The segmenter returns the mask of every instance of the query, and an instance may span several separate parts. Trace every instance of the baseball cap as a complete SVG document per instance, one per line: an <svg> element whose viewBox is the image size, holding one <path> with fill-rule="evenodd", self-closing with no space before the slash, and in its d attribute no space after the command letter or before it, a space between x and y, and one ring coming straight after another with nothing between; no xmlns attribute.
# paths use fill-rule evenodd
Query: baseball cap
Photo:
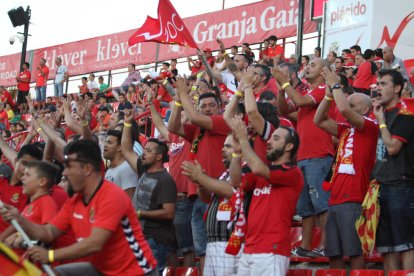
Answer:
<svg viewBox="0 0 414 276"><path fill-rule="evenodd" d="M348 55L344 55L344 59L350 59L355 60L355 56L351 54L346 54Z"/></svg>
<svg viewBox="0 0 414 276"><path fill-rule="evenodd" d="M206 48L205 47L204 52L212 53L212 50L210 48Z"/></svg>

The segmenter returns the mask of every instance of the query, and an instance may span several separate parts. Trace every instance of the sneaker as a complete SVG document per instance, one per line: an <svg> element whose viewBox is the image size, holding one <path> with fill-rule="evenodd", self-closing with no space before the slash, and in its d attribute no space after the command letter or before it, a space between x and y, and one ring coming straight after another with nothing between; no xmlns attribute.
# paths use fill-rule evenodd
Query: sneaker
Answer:
<svg viewBox="0 0 414 276"><path fill-rule="evenodd" d="M311 254L311 250L307 250L300 247L295 247L297 248L292 249L291 254L292 256L303 257L313 257L315 256Z"/></svg>
<svg viewBox="0 0 414 276"><path fill-rule="evenodd" d="M299 222L303 221L302 220L302 217L298 215L294 215L296 216L293 216L293 220Z"/></svg>
<svg viewBox="0 0 414 276"><path fill-rule="evenodd" d="M314 258L320 257L324 257L326 256L325 247L323 246L319 246L313 249L313 250L309 252L310 257L316 257Z"/></svg>

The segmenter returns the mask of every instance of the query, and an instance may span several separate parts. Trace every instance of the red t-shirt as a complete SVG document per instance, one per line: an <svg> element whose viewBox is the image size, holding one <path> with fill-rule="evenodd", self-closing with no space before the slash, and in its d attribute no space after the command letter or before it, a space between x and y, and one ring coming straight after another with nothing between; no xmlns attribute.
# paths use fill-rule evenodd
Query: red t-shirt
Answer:
<svg viewBox="0 0 414 276"><path fill-rule="evenodd" d="M177 192L185 193L189 196L197 194L197 187L190 181L188 177L182 174L181 165L183 161L187 160L188 153L191 148L191 144L183 138L177 135L169 133L168 138L170 142L169 149L170 153L169 160L169 173L173 178L176 184Z"/></svg>
<svg viewBox="0 0 414 276"><path fill-rule="evenodd" d="M278 92L278 87L277 89L276 79L272 77L271 77L266 85L256 94L255 93L256 101L259 101L260 95L265 91L271 91L277 98Z"/></svg>
<svg viewBox="0 0 414 276"><path fill-rule="evenodd" d="M173 99L167 90L162 86L161 85L158 89L158 96L161 96L161 102L166 102L168 103L172 101Z"/></svg>
<svg viewBox="0 0 414 276"><path fill-rule="evenodd" d="M270 122L266 121L265 122L265 126L262 134L260 136L259 134L254 137L253 138L253 147L255 152L258 156L263 162L268 163L266 151L267 151L267 142L270 138L276 129Z"/></svg>
<svg viewBox="0 0 414 276"><path fill-rule="evenodd" d="M67 201L54 219L50 223L62 231L73 230L76 240L80 240L89 237L93 228L102 228L111 231L112 235L107 241L101 251L86 258L97 270L106 275L142 275L156 268L156 261L143 235L141 226L131 201L126 193L114 183L104 180L88 204L83 204L83 194L76 194Z"/></svg>
<svg viewBox="0 0 414 276"><path fill-rule="evenodd" d="M298 113L297 131L301 140L297 155L299 160L325 157L329 155L334 156L334 150L331 135L316 126L313 121L318 106L325 96L325 85L322 85L312 90L309 90L306 95L309 95L314 100L315 104L312 106L300 107ZM335 105L331 105L330 113L334 112Z"/></svg>
<svg viewBox="0 0 414 276"><path fill-rule="evenodd" d="M30 84L31 74L29 70L26 69L20 73L19 78L20 79L17 86L18 90L22 91L27 92L30 90ZM22 81L22 79L27 79L26 81Z"/></svg>
<svg viewBox="0 0 414 276"><path fill-rule="evenodd" d="M217 178L226 170L222 162L222 155L221 151L225 140L227 136L231 131L230 129L224 120L222 115L213 115L209 117L212 119L213 125L212 130L205 130L203 135L198 145L198 149L194 157L190 151L187 158L192 160L196 159L210 177ZM185 136L184 138L192 144L195 139L199 136L201 130L198 126L191 124L185 124L184 127Z"/></svg>
<svg viewBox="0 0 414 276"><path fill-rule="evenodd" d="M49 68L46 66L42 66L40 70L38 69L36 84L36 86L46 86L47 84L48 77L49 73ZM46 75L42 76L41 71L44 74Z"/></svg>
<svg viewBox="0 0 414 276"><path fill-rule="evenodd" d="M0 97L0 101L4 103L4 104L9 103L13 108L14 104L14 103L12 95L7 90L3 90L2 96L1 94Z"/></svg>
<svg viewBox="0 0 414 276"><path fill-rule="evenodd" d="M368 61L364 61L358 68L358 70L354 80L353 85L356 88L369 89L370 85L376 83L376 75L371 73L371 63Z"/></svg>
<svg viewBox="0 0 414 276"><path fill-rule="evenodd" d="M32 222L39 224L47 224L58 212L58 207L56 203L53 198L49 195L44 195L37 198L33 201L26 205L22 213L22 216Z"/></svg>
<svg viewBox="0 0 414 276"><path fill-rule="evenodd" d="M23 212L22 211L28 202L28 198L27 196L23 194L23 187L20 185L10 185L8 180L5 178L0 178L0 200L6 204L11 205L17 208L19 212ZM9 225L9 223L5 222L0 216L0 232L4 231Z"/></svg>
<svg viewBox="0 0 414 276"><path fill-rule="evenodd" d="M245 241L244 253L251 254L270 253L277 254L289 257L291 252L290 232L291 226L291 220L296 210L296 204L304 184L302 172L295 166L284 164L282 165L269 165L271 179L267 180L252 173L246 173L242 179L242 185L248 190L253 190L247 221L247 231Z"/></svg>
<svg viewBox="0 0 414 276"><path fill-rule="evenodd" d="M277 45L274 47L268 47L266 50L265 49L263 54L269 57L270 58L272 58L278 55L281 55L281 58L284 59L284 49L281 45Z"/></svg>
<svg viewBox="0 0 414 276"><path fill-rule="evenodd" d="M57 185L53 185L51 195L57 205L59 210L60 210L66 201L69 197L65 190L61 187Z"/></svg>
<svg viewBox="0 0 414 276"><path fill-rule="evenodd" d="M339 145L343 145L338 150L339 156L346 155L350 155L352 158L352 162L355 174L338 173L340 162L337 162L332 183L331 195L328 204L331 205L341 204L347 202L353 202L362 203L366 194L369 184L370 175L376 158L376 149L379 132L378 122L367 117L364 117L365 120L363 129L359 130L346 124L338 123L338 132L337 137L341 138Z"/></svg>

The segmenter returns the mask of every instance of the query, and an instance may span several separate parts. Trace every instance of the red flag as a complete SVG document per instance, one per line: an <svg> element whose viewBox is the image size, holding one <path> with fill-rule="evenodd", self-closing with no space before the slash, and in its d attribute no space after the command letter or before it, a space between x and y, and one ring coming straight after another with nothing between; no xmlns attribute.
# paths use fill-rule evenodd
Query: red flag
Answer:
<svg viewBox="0 0 414 276"><path fill-rule="evenodd" d="M191 34L169 0L159 0L158 11L158 20L148 16L145 22L129 39L128 44L131 46L141 42L153 41L165 44L178 44L184 46L188 46L192 48L198 48L198 47Z"/></svg>

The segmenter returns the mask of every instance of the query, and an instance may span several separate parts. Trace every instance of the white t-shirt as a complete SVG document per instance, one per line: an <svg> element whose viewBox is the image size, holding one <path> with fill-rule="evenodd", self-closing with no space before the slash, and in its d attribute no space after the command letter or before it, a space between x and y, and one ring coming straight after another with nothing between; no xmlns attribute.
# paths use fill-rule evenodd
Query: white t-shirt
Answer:
<svg viewBox="0 0 414 276"><path fill-rule="evenodd" d="M99 87L98 83L94 80L95 81L89 81L87 84L89 90L91 91L93 89L99 89Z"/></svg>
<svg viewBox="0 0 414 276"><path fill-rule="evenodd" d="M67 71L67 67L63 65L61 65L57 68L56 72L55 81L55 83L59 83L63 81L64 77L64 75Z"/></svg>
<svg viewBox="0 0 414 276"><path fill-rule="evenodd" d="M118 185L121 189L126 190L130 188L136 188L138 183L138 176L135 172L130 166L127 161L125 161L119 165L118 166L113 168L109 168L106 172L105 177L105 179Z"/></svg>

